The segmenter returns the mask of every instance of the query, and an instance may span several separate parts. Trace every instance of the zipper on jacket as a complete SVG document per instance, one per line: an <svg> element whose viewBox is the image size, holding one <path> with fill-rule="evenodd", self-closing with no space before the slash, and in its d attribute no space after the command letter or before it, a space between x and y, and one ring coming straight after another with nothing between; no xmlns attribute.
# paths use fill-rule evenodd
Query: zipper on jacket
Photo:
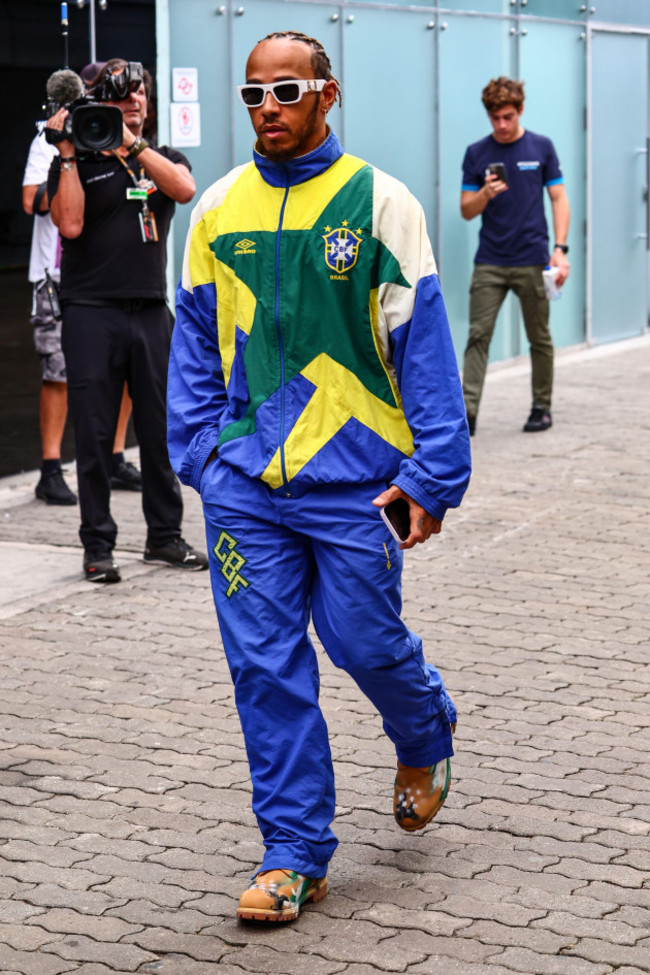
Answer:
<svg viewBox="0 0 650 975"><path fill-rule="evenodd" d="M291 493L289 488L286 470L284 442L285 442L285 373L284 350L280 324L279 302L280 298L280 250L284 213L290 188L287 176L287 183L281 207L276 238L275 271L275 322L280 354L280 379L281 387L280 394L281 398L280 419L280 431L279 444L282 479L286 497L290 497Z"/></svg>

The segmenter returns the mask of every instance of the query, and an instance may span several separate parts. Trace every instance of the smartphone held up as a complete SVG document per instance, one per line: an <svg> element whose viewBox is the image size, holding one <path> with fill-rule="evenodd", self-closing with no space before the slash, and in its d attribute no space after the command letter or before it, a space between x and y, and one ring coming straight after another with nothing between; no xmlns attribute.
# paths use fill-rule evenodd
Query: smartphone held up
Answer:
<svg viewBox="0 0 650 975"><path fill-rule="evenodd" d="M490 163L487 168L485 176L494 175L501 181L508 185L508 179L505 164L501 162Z"/></svg>

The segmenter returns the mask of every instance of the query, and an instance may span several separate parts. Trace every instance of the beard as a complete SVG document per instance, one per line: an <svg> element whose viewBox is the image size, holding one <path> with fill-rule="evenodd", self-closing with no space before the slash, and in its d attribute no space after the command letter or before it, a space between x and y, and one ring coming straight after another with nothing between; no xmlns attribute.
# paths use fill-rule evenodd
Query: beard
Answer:
<svg viewBox="0 0 650 975"><path fill-rule="evenodd" d="M293 137L289 145L277 146L273 140L265 141L263 132L257 132L259 143L263 149L263 154L268 158L276 162L286 162L313 150L320 142L312 143L318 130L320 93L315 100L314 107L298 129L287 133Z"/></svg>

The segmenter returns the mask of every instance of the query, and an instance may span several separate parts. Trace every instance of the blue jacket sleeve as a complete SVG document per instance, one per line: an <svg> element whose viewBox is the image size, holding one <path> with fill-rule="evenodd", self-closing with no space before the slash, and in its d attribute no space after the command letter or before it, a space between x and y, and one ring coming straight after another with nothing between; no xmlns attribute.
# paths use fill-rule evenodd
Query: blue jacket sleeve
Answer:
<svg viewBox="0 0 650 975"><path fill-rule="evenodd" d="M469 435L458 367L439 279L428 236L423 208L403 185L376 170L374 228L377 236L399 264L402 278L379 289L379 333L387 332L388 367L393 370L404 414L413 438L413 453L402 460L393 482L440 521L448 508L458 506L469 483L471 464Z"/></svg>
<svg viewBox="0 0 650 975"><path fill-rule="evenodd" d="M402 461L395 483L435 517L442 520L447 508L459 506L469 482L471 467L470 443L459 373L438 275L433 273L418 282L412 319L391 332L393 358L405 416L414 438L414 454Z"/></svg>

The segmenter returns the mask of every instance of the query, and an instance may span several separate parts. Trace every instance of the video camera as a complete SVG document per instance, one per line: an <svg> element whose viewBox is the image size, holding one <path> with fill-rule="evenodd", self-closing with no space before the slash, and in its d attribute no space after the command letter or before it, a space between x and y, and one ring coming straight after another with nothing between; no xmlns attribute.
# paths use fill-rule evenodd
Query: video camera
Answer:
<svg viewBox="0 0 650 975"><path fill-rule="evenodd" d="M69 110L62 131L45 128L46 141L52 145L64 140L72 141L76 148L89 151L104 151L118 148L123 142L123 116L119 108L101 103L122 101L139 88L143 81L143 70L141 62L130 62L118 73L107 73L102 82L93 86L85 93L82 79L77 73L69 69L64 69L54 72L47 81L46 89L48 101L45 107L48 119L52 117L62 106Z"/></svg>

